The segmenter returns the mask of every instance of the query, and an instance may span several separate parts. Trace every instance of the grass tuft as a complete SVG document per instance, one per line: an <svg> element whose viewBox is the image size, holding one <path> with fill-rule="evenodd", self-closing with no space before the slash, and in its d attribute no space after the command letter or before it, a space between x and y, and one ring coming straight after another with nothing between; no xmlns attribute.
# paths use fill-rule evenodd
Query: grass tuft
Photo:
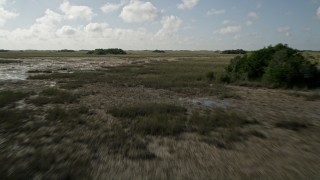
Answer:
<svg viewBox="0 0 320 180"><path fill-rule="evenodd" d="M53 104L65 104L78 102L78 100L79 96L73 93L67 91L61 90L54 88L50 88L43 90L38 97L34 98L29 101L30 102L38 106L39 106L52 103Z"/></svg>
<svg viewBox="0 0 320 180"><path fill-rule="evenodd" d="M275 125L275 126L280 128L292 130L294 131L298 131L302 129L308 128L311 125L307 122L297 121L280 121L282 122L277 122Z"/></svg>
<svg viewBox="0 0 320 180"><path fill-rule="evenodd" d="M10 91L0 91L0 108L1 108L8 105L25 98L29 95L26 93Z"/></svg>

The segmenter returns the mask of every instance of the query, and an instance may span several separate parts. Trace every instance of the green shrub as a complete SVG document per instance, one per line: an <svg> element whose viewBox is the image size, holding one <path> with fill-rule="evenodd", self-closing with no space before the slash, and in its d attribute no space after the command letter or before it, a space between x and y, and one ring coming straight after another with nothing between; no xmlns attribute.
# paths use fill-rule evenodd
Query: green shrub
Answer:
<svg viewBox="0 0 320 180"><path fill-rule="evenodd" d="M206 78L210 81L214 80L215 79L215 75L214 72L211 71L206 73Z"/></svg>
<svg viewBox="0 0 320 180"><path fill-rule="evenodd" d="M163 104L151 103L148 103L144 104L140 104L124 107L119 108L117 107L112 108L110 111L111 114L116 117L128 118L132 118L148 116L156 114L170 114L183 113L187 111L185 107L184 109L183 107L170 104Z"/></svg>
<svg viewBox="0 0 320 180"><path fill-rule="evenodd" d="M231 78L229 74L227 73L220 73L217 78L219 82L226 83L227 83L227 84L231 82Z"/></svg>
<svg viewBox="0 0 320 180"><path fill-rule="evenodd" d="M103 55L112 54L127 54L124 50L116 48L112 48L108 49L96 49L92 51L88 51L87 54Z"/></svg>
<svg viewBox="0 0 320 180"><path fill-rule="evenodd" d="M299 52L299 51L291 48L286 45L280 44L274 46L270 46L266 48L253 52L242 57L238 56L232 59L229 65L227 66L226 71L230 76L232 81L243 81L247 80L252 81L264 81L268 85L276 87L315 87L320 85L320 73L317 67L317 63L312 63L304 58Z"/></svg>

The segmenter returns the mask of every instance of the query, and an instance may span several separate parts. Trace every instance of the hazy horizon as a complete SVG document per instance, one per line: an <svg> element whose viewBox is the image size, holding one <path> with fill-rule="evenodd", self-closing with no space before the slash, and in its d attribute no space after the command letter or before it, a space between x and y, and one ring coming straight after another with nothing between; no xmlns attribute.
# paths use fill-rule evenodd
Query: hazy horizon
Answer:
<svg viewBox="0 0 320 180"><path fill-rule="evenodd" d="M0 0L0 49L19 50L53 50L70 49L74 50L104 48L121 48L127 50L152 50L156 49L167 50L207 50L212 51L216 50L237 49L254 50L280 43L287 44L291 47L302 50L320 50L320 0L284 0L280 1L272 0L245 0L241 1L233 0L226 1L210 0L164 0L160 1L150 0L97 0L93 2L84 0L32 0L16 1Z"/></svg>

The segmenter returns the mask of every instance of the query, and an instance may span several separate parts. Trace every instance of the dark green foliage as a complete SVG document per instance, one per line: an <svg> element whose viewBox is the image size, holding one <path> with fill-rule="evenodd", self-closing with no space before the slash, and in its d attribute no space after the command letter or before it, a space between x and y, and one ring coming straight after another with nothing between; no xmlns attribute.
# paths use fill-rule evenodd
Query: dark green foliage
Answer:
<svg viewBox="0 0 320 180"><path fill-rule="evenodd" d="M139 118L135 124L134 125L134 131L142 134L153 135L175 135L185 131L186 129L186 117L184 116L177 117L172 115L164 114L153 114L152 116Z"/></svg>
<svg viewBox="0 0 320 180"><path fill-rule="evenodd" d="M156 114L169 114L182 113L186 112L186 109L180 106L173 105L169 104L160 104L152 103L149 103L145 104L140 104L127 107L118 108L116 107L112 108L110 111L111 114L116 117L129 118L135 118L139 116L142 117L144 117Z"/></svg>
<svg viewBox="0 0 320 180"><path fill-rule="evenodd" d="M9 50L0 49L0 53L3 52L9 52Z"/></svg>
<svg viewBox="0 0 320 180"><path fill-rule="evenodd" d="M29 94L20 92L6 91L0 91L0 108L1 108L15 102L24 98L28 96L28 95Z"/></svg>
<svg viewBox="0 0 320 180"><path fill-rule="evenodd" d="M238 49L234 50L225 50L220 53L222 54L246 54L247 52L245 50L241 49Z"/></svg>
<svg viewBox="0 0 320 180"><path fill-rule="evenodd" d="M96 49L92 51L88 51L87 54L101 55L114 54L127 54L124 50L116 48L112 48L108 49Z"/></svg>
<svg viewBox="0 0 320 180"><path fill-rule="evenodd" d="M155 50L151 52L158 53L165 53L165 51L161 50Z"/></svg>
<svg viewBox="0 0 320 180"><path fill-rule="evenodd" d="M213 130L217 128L233 128L240 127L247 124L254 123L249 121L243 116L237 113L224 111L225 110L217 110L212 113L201 115L197 113L193 113L191 117L190 118L190 123L191 129L196 131L202 134L206 134Z"/></svg>
<svg viewBox="0 0 320 180"><path fill-rule="evenodd" d="M59 50L58 52L75 52L75 50L61 49L63 50Z"/></svg>
<svg viewBox="0 0 320 180"><path fill-rule="evenodd" d="M296 131L298 131L302 129L306 128L311 125L310 124L304 121L303 123L303 121L299 121L295 120L296 121L284 121L278 122L274 125L277 127L291 130Z"/></svg>
<svg viewBox="0 0 320 180"><path fill-rule="evenodd" d="M51 109L47 112L46 119L52 121L80 121L78 122L82 123L80 116L88 113L89 111L89 109L87 107L83 106L66 110L67 109L60 107L62 106L56 106L52 109Z"/></svg>
<svg viewBox="0 0 320 180"><path fill-rule="evenodd" d="M0 64L7 64L16 63L20 63L23 61L13 60L0 60Z"/></svg>
<svg viewBox="0 0 320 180"><path fill-rule="evenodd" d="M145 104L139 104L127 107L117 108L118 107L111 108L110 112L113 116L123 118L129 118L133 124L132 131L139 134L158 135L173 135L178 134L184 131L185 129L186 118L185 114L187 110L183 107L169 104L156 104L149 103Z"/></svg>
<svg viewBox="0 0 320 180"><path fill-rule="evenodd" d="M227 84L231 82L231 78L229 74L227 73L220 73L217 78L218 81L223 83L227 83Z"/></svg>
<svg viewBox="0 0 320 180"><path fill-rule="evenodd" d="M215 75L214 72L211 71L206 73L206 78L210 81L214 80L215 79Z"/></svg>
<svg viewBox="0 0 320 180"><path fill-rule="evenodd" d="M0 110L0 125L3 130L5 130L6 133L8 133L11 131L15 131L17 127L20 127L25 121L26 120L30 118L31 111L21 110Z"/></svg>
<svg viewBox="0 0 320 180"><path fill-rule="evenodd" d="M79 96L70 92L53 88L49 88L44 90L43 90L38 97L34 98L29 101L30 102L38 106L42 106L41 105L53 103L54 104L59 104L74 103L78 101Z"/></svg>
<svg viewBox="0 0 320 180"><path fill-rule="evenodd" d="M274 46L270 46L266 48L253 52L242 57L238 56L232 59L226 70L232 81L248 81L246 80L255 81L262 81L269 85L276 87L306 87L315 87L320 85L320 74L316 64L310 62L303 57L299 52L299 51L291 48L286 45L280 44Z"/></svg>

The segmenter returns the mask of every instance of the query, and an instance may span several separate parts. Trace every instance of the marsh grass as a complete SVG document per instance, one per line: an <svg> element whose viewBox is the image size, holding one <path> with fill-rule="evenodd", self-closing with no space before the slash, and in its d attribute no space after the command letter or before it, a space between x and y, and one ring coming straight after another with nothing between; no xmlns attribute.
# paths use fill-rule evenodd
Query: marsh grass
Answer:
<svg viewBox="0 0 320 180"><path fill-rule="evenodd" d="M190 125L189 125L192 130L197 132L201 134L208 134L212 131L218 128L225 128L229 129L242 127L246 125L252 124L256 124L259 122L252 120L248 120L247 117L239 113L233 112L229 112L224 110L218 109L217 109L213 112L211 112L207 114L200 114L196 112L194 112L191 116L189 120Z"/></svg>
<svg viewBox="0 0 320 180"><path fill-rule="evenodd" d="M28 77L30 78L28 79L39 80L53 80L57 81L61 88L66 89L76 89L82 87L87 84L91 84L104 81L103 75L105 74L104 72L86 71L76 71L78 72L70 73L58 73L44 74L40 74Z"/></svg>
<svg viewBox="0 0 320 180"><path fill-rule="evenodd" d="M23 61L13 60L4 60L0 59L0 64L7 64L16 63L20 63Z"/></svg>
<svg viewBox="0 0 320 180"><path fill-rule="evenodd" d="M0 91L0 108L1 108L8 105L25 98L30 94L21 92L8 91L10 90L6 90L4 91Z"/></svg>
<svg viewBox="0 0 320 180"><path fill-rule="evenodd" d="M119 107L115 107L111 108L109 112L114 116L116 117L127 118L131 118L142 117L160 114L171 114L184 113L187 111L186 108L179 106L171 104L150 103L149 103L144 103L146 104L137 104L130 106Z"/></svg>
<svg viewBox="0 0 320 180"><path fill-rule="evenodd" d="M27 101L38 106L44 105L47 104L65 104L78 102L79 96L79 95L73 93L68 91L62 90L55 88L49 88L45 89L36 97Z"/></svg>
<svg viewBox="0 0 320 180"><path fill-rule="evenodd" d="M202 136L204 136L203 141L207 143L216 145L217 147L226 148L231 147L231 143L244 141L250 136L254 136L263 138L263 134L255 133L243 133L241 129L249 125L259 124L259 122L255 120L250 120L244 115L238 112L232 111L226 111L221 109L217 109L212 112L202 113L194 112L189 115L185 108L168 104L137 104L126 107L114 107L108 111L114 116L120 118L120 121L124 127L129 130L128 132L134 135L139 135L144 136L148 135L155 136L176 136L185 132L195 132ZM219 133L218 137L214 137L210 134L213 132Z"/></svg>
<svg viewBox="0 0 320 180"><path fill-rule="evenodd" d="M132 123L131 128L133 131L135 133L147 135L173 135L178 134L184 131L185 127L185 114L187 111L187 109L180 106L169 104L145 103L147 104L138 104L126 107L114 107L109 111L113 116L121 118L130 119Z"/></svg>
<svg viewBox="0 0 320 180"><path fill-rule="evenodd" d="M320 93L318 92L304 93L306 92L288 92L287 94L294 97L301 97L305 99L307 101L316 101L320 100Z"/></svg>
<svg viewBox="0 0 320 180"><path fill-rule="evenodd" d="M287 129L295 131L299 131L303 129L307 128L311 126L311 124L306 121L300 120L302 121L294 120L285 120L275 123L275 126L279 128Z"/></svg>
<svg viewBox="0 0 320 180"><path fill-rule="evenodd" d="M83 106L66 110L66 109L61 106L58 105L48 111L46 117L47 120L52 121L66 121L64 122L71 121L77 121L80 123L82 123L83 122L81 118L81 116L86 114L90 111L89 110L87 107Z"/></svg>
<svg viewBox="0 0 320 180"><path fill-rule="evenodd" d="M53 71L51 70L41 70L35 69L37 70L30 70L26 72L28 73L53 73Z"/></svg>
<svg viewBox="0 0 320 180"><path fill-rule="evenodd" d="M105 82L120 87L129 87L142 86L155 89L165 89L189 95L222 95L231 91L231 89L215 81L214 80L214 75L213 71L217 72L221 72L226 65L227 61L216 61L209 59L202 59L198 60L187 58L186 59L172 62L156 62L144 65L133 65L108 68L105 80Z"/></svg>
<svg viewBox="0 0 320 180"><path fill-rule="evenodd" d="M7 110L1 109L0 112L0 125L3 131L4 129L6 134L12 132L10 131L14 132L24 124L26 120L32 118L32 113L31 111L23 110Z"/></svg>

